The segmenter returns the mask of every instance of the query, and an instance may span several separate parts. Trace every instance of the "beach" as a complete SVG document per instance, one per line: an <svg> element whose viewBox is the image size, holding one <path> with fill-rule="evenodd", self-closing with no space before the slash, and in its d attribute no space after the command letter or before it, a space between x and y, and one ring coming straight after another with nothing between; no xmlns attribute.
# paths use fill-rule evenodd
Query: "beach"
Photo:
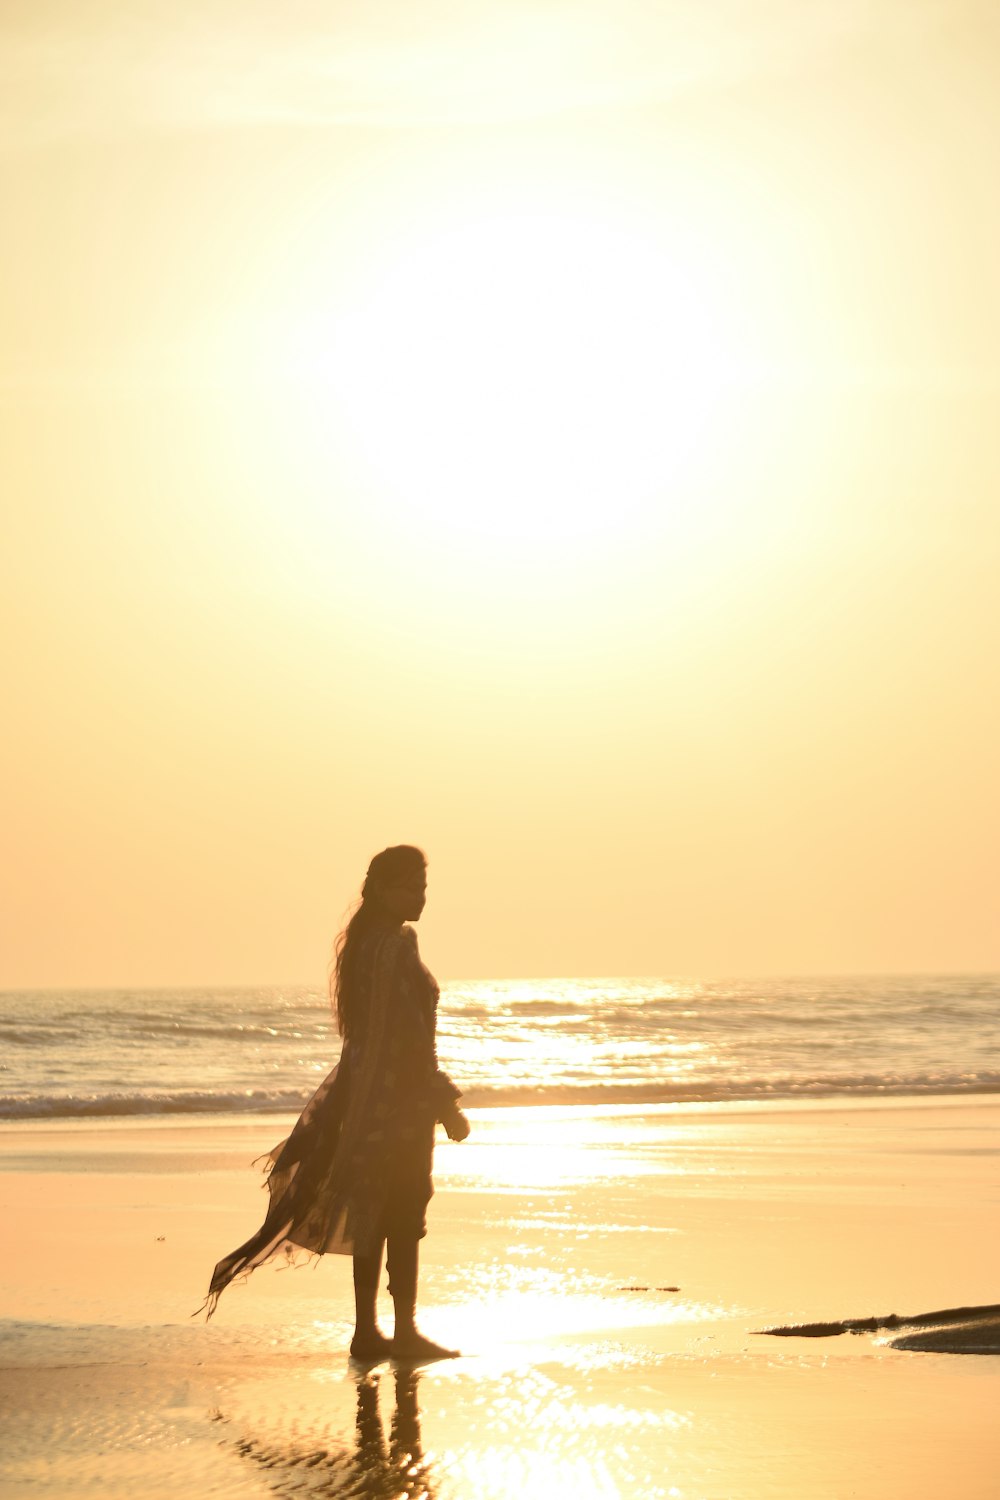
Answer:
<svg viewBox="0 0 1000 1500"><path fill-rule="evenodd" d="M5 499L0 992L0 1500L592 1500L1000 1500L1000 928L997 911L1000 610L1000 207L1000 6L926 0L521 4L15 0L0 7L4 97L0 489ZM351 1363L358 1272L358 1348L385 1352L395 1313L382 1268L380 1338L371 1317L376 1255L307 1257L342 1233L369 1252L391 1224L401 1349L461 1351L435 1363Z"/></svg>
<svg viewBox="0 0 1000 1500"><path fill-rule="evenodd" d="M989 1325L971 1342L938 1329L936 1347L908 1348L906 1326L824 1338L768 1335L762 1329L996 1304L1000 1185L997 1178L999 1099L965 1097L473 1109L473 1137L460 1146L441 1140L421 1276L422 1325L428 1334L463 1350L462 1358L421 1368L353 1366L346 1353L351 1323L350 1262L335 1256L303 1268L266 1267L226 1293L211 1324L196 1316L214 1261L256 1229L266 1199L250 1161L287 1133L292 1117L25 1122L5 1125L0 1350L3 1496L341 1495L734 1497L819 1496L995 1497L1000 1483L1000 1436L995 1419L1000 1359L997 1338Z"/></svg>

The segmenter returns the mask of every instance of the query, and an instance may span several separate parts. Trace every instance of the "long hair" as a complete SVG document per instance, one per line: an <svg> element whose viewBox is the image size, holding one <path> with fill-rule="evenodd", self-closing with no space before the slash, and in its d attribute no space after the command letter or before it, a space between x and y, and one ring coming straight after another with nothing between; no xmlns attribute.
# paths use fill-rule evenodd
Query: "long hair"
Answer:
<svg viewBox="0 0 1000 1500"><path fill-rule="evenodd" d="M427 861L423 851L414 846L398 845L383 850L371 860L361 892L360 900L335 943L330 976L330 995L338 1030L345 1040L350 1036L357 1018L358 988L358 959L363 940L367 932L385 920L385 909L380 899L380 890L425 869Z"/></svg>

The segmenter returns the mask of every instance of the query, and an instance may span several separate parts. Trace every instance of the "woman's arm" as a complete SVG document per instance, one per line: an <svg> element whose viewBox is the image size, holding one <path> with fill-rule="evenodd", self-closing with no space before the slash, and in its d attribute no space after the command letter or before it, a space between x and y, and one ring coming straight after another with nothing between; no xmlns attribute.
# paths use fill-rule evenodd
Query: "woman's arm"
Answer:
<svg viewBox="0 0 1000 1500"><path fill-rule="evenodd" d="M413 1068L413 1082L432 1110L434 1118L443 1123L451 1139L464 1139L469 1132L468 1123L456 1104L462 1092L439 1066L436 1047L436 1030L433 1000L429 1001L429 988L433 983L420 961L412 929L404 929L396 974L398 1003L397 1057L401 1066Z"/></svg>

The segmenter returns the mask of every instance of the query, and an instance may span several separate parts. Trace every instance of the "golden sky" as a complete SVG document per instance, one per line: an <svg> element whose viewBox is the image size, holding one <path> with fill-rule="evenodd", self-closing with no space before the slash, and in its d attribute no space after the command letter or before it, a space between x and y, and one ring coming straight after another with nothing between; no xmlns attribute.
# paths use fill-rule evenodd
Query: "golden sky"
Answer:
<svg viewBox="0 0 1000 1500"><path fill-rule="evenodd" d="M996 895L1000 529L1000 9L938 0L494 3L23 2L0 15L0 383L4 676L1 986L321 982L330 941L374 851L398 840L421 843L432 862L422 949L440 977L1000 969Z"/></svg>

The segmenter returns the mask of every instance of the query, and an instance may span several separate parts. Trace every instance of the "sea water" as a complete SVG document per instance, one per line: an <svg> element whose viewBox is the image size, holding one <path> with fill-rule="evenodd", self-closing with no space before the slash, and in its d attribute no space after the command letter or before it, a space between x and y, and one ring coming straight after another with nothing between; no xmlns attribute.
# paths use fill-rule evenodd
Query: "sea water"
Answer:
<svg viewBox="0 0 1000 1500"><path fill-rule="evenodd" d="M696 981L683 979L557 979L454 982L442 986L438 1035L439 1060L464 1090L467 1105L592 1104L981 1093L1000 1092L1000 976L937 975ZM338 1058L340 1047L327 996L317 988L289 986L256 988L0 992L0 1119L35 1119L148 1115L238 1115L299 1109Z"/></svg>

